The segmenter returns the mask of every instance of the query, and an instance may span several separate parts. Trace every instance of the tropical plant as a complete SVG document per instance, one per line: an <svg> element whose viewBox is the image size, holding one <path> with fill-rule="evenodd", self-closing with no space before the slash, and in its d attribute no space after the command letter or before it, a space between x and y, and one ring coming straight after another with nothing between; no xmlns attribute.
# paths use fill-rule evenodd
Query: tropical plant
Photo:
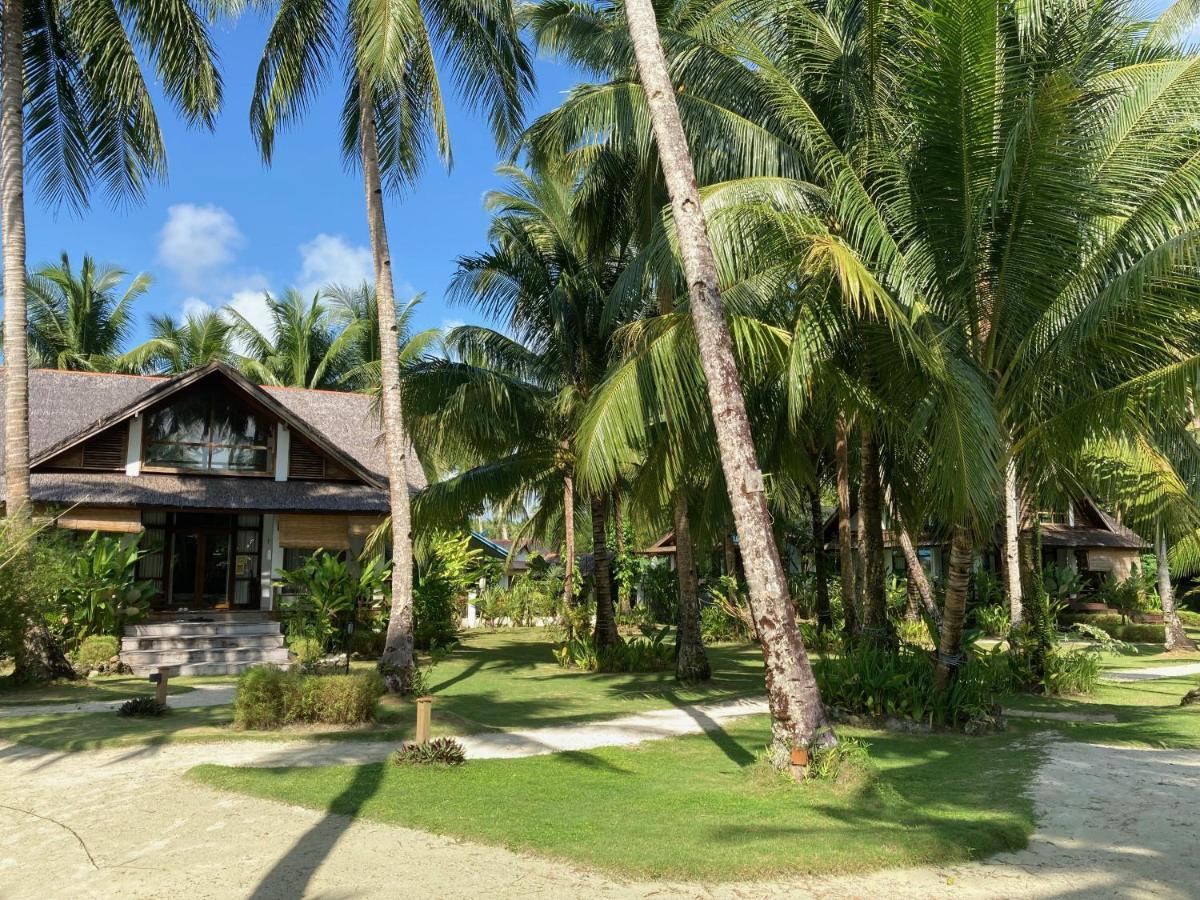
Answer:
<svg viewBox="0 0 1200 900"><path fill-rule="evenodd" d="M1009 610L1004 606L997 603L985 606L979 606L974 611L976 625L990 636L1003 636L1009 631L1010 625Z"/></svg>
<svg viewBox="0 0 1200 900"><path fill-rule="evenodd" d="M406 693L413 666L411 517L407 461L409 444L403 412L397 316L389 244L383 207L385 188L394 191L413 181L420 172L432 138L441 159L450 162L450 142L436 51L440 49L467 104L484 110L499 142L506 144L520 124L523 100L532 89L532 69L510 4L491 0L423 0L408 6L368 0L355 3L330 3L318 8L280 2L260 62L251 107L251 130L265 160L271 162L278 130L301 119L317 89L325 82L335 56L344 60L343 156L362 170L381 334L380 361L383 422L387 448L392 534L392 610L381 666L396 674L388 678L389 688Z"/></svg>
<svg viewBox="0 0 1200 900"><path fill-rule="evenodd" d="M312 639L322 653L329 650L335 637L350 620L357 620L359 610L370 606L387 585L389 578L388 565L377 555L361 561L356 570L344 556L319 549L305 559L298 568L280 571L277 585L285 590L281 605L289 637Z"/></svg>
<svg viewBox="0 0 1200 900"><path fill-rule="evenodd" d="M470 534L438 533L431 538L429 548L422 563L418 568L414 594L414 622L413 631L416 646L421 649L446 644L454 639L464 611L467 592L477 583L482 552L470 547Z"/></svg>
<svg viewBox="0 0 1200 900"><path fill-rule="evenodd" d="M151 277L144 273L135 276L120 294L117 288L128 273L113 266L97 266L92 257L85 255L78 273L73 270L69 257L64 252L59 263L43 265L29 275L27 293L31 363L34 367L97 371L129 368L129 360L124 357L124 346L133 329L132 306L150 287Z"/></svg>
<svg viewBox="0 0 1200 900"><path fill-rule="evenodd" d="M123 717L146 718L155 718L163 716L170 712L170 708L165 704L159 702L153 697L144 695L128 699L117 708L117 714Z"/></svg>
<svg viewBox="0 0 1200 900"><path fill-rule="evenodd" d="M60 594L61 614L61 630L69 645L74 646L90 635L120 635L125 625L133 623L146 616L156 589L153 583L137 580L138 561L154 550L140 547L140 539L128 541L94 531L73 554Z"/></svg>
<svg viewBox="0 0 1200 900"><path fill-rule="evenodd" d="M234 335L247 351L238 361L248 376L263 384L310 388L335 388L342 383L353 364L351 348L364 324L358 322L339 328L329 307L318 292L306 301L296 289L288 289L280 299L265 292L263 298L270 321L269 332L262 331L238 310L230 307L226 312L232 318Z"/></svg>
<svg viewBox="0 0 1200 900"><path fill-rule="evenodd" d="M13 664L12 681L17 684L59 678L75 678L76 673L50 628L60 621L60 592L71 563L71 551L59 537L45 525L37 526L19 516L0 519L0 659L11 660Z"/></svg>
<svg viewBox="0 0 1200 900"><path fill-rule="evenodd" d="M154 374L175 375L216 362L231 363L235 362L234 339L234 328L224 313L212 309L188 314L181 322L168 315L155 315L150 318L150 338L128 354L138 370Z"/></svg>
<svg viewBox="0 0 1200 900"><path fill-rule="evenodd" d="M374 288L368 282L355 287L333 284L326 287L323 294L333 320L342 331L350 333L349 345L346 349L349 355L340 378L341 385L350 389L378 394L381 381L381 340L377 300ZM397 311L397 328L395 334L398 346L398 360L402 372L409 369L424 358L441 336L441 330L434 328L414 333L412 321L424 295L416 295Z"/></svg>
<svg viewBox="0 0 1200 900"><path fill-rule="evenodd" d="M449 767L463 765L466 760L466 752L461 743L452 737L438 737L423 743L410 742L404 744L389 757L393 764L401 766L418 765L437 765Z"/></svg>

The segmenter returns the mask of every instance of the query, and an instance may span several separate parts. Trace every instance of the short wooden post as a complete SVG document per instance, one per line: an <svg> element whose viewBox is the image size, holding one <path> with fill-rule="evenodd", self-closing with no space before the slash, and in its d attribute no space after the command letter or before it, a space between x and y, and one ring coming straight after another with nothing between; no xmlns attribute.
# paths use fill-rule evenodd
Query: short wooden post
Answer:
<svg viewBox="0 0 1200 900"><path fill-rule="evenodd" d="M432 696L417 697L416 743L428 743L431 735L431 714Z"/></svg>
<svg viewBox="0 0 1200 900"><path fill-rule="evenodd" d="M168 687L169 667L158 667L158 680L156 686L155 700L160 705L167 705Z"/></svg>

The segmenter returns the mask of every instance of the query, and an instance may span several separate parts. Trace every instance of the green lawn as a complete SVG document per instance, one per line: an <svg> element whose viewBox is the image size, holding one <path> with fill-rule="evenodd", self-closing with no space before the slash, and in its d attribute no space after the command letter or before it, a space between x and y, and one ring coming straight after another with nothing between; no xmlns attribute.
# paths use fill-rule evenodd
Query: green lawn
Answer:
<svg viewBox="0 0 1200 900"><path fill-rule="evenodd" d="M1079 713L1098 716L1113 715L1118 721L1114 723L1075 723L1044 720L1011 720L1011 726L1020 732L1031 730L1056 732L1064 738L1098 743L1175 748L1200 748L1200 705L1181 707L1178 701L1190 690L1200 686L1200 675L1127 683L1102 682L1091 695L1059 698L1018 695L1006 698L1003 705L1010 708Z"/></svg>
<svg viewBox="0 0 1200 900"><path fill-rule="evenodd" d="M725 645L709 649L715 676L710 683L691 689L676 684L672 672L608 675L564 670L554 662L549 633L543 629L519 629L465 634L458 649L433 671L435 733L455 734L556 725L622 715L686 703L720 700L763 693L761 651L750 645ZM334 730L301 729L261 732L232 729L232 705L178 710L160 719L126 719L111 712L43 715L34 717L0 718L0 738L63 751L152 743L225 740L403 740L411 737L415 727L415 708L412 703L385 697L377 711L377 722L370 727ZM355 662L355 668L371 669L372 662ZM66 686L63 691L83 691L83 686ZM235 678L206 680L234 684ZM148 693L149 684L144 685L132 693Z"/></svg>
<svg viewBox="0 0 1200 900"><path fill-rule="evenodd" d="M199 782L222 789L566 859L629 876L724 880L787 874L856 872L896 866L952 863L1024 846L1033 826L1033 810L1024 793L1040 757L1037 740L1015 742L1012 737L906 736L841 730L868 740L874 775L856 784L788 784L763 773L754 756L770 739L766 716L739 720L714 733L651 742L632 748L606 748L522 759L472 761L458 770L410 769L385 764L323 768L253 769L202 766L189 774Z"/></svg>
<svg viewBox="0 0 1200 900"><path fill-rule="evenodd" d="M153 692L154 688L145 677L119 676L101 676L95 678L72 681L59 681L43 684L14 686L8 677L0 677L0 706L33 705L56 703L81 703L95 701L120 700ZM168 684L168 693L175 694L191 691L196 683L201 683L200 679L177 679Z"/></svg>

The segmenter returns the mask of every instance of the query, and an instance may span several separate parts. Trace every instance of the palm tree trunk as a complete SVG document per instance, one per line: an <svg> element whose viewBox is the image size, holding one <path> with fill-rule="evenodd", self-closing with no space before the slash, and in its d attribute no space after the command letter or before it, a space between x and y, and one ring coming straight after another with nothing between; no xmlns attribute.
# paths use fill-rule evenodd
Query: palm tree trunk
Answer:
<svg viewBox="0 0 1200 900"><path fill-rule="evenodd" d="M733 533L726 531L723 535L723 550L725 574L736 581L738 576L737 549Z"/></svg>
<svg viewBox="0 0 1200 900"><path fill-rule="evenodd" d="M751 603L765 658L766 684L773 725L773 760L779 768L788 764L788 751L791 746L831 745L837 742L829 725L789 597L786 579L774 539L730 334L720 300L717 272L690 154L658 32L652 0L627 0L625 10L640 77L645 89L661 164L672 205L696 336L705 373L718 447L738 534Z"/></svg>
<svg viewBox="0 0 1200 900"><path fill-rule="evenodd" d="M819 491L811 487L809 491L811 523L814 554L814 568L817 622L820 629L832 629L833 625L828 583L827 563L824 548L824 522Z"/></svg>
<svg viewBox="0 0 1200 900"><path fill-rule="evenodd" d="M1155 548L1157 563L1157 585L1163 611L1166 651L1181 650L1196 651L1196 645L1184 631L1175 606L1168 559L1168 546L1165 529L1160 522L1157 528Z"/></svg>
<svg viewBox="0 0 1200 900"><path fill-rule="evenodd" d="M620 641L615 616L612 588L611 567L607 544L607 516L606 499L602 494L591 498L591 510L593 545L593 572L596 603L595 643L597 648L616 646Z"/></svg>
<svg viewBox="0 0 1200 900"><path fill-rule="evenodd" d="M26 240L24 211L23 114L24 91L23 44L24 4L21 0L6 0L3 15L3 80L0 101L0 164L3 181L0 196L3 237L4 294L5 418L5 490L6 514L12 516L30 516L30 503L26 278Z"/></svg>
<svg viewBox="0 0 1200 900"><path fill-rule="evenodd" d="M1020 625L1023 617L1023 596L1020 560L1020 501L1015 462L1011 457L1006 464L1004 487L1004 577L1010 605L1010 625L1014 629Z"/></svg>
<svg viewBox="0 0 1200 900"><path fill-rule="evenodd" d="M376 129L371 91L362 79L359 85L359 128L369 230L373 259L380 332L381 385L384 434L387 454L392 532L392 602L384 650L379 663L390 690L406 694L410 689L414 668L413 635L413 567L411 533L411 514L407 464L409 441L404 425L398 348L399 330L396 313L390 254L384 214Z"/></svg>
<svg viewBox="0 0 1200 900"><path fill-rule="evenodd" d="M949 567L943 619L936 663L935 683L938 691L947 690L961 664L962 637L965 618L967 595L972 557L972 547L967 530L961 526L955 526L952 531Z"/></svg>
<svg viewBox="0 0 1200 900"><path fill-rule="evenodd" d="M625 562L625 540L623 516L619 489L614 489L612 493L612 507L614 531L615 557L623 566ZM614 577L614 581L618 596L618 610L623 615L628 615L632 613L631 601L629 587L624 581L619 581Z"/></svg>
<svg viewBox="0 0 1200 900"><path fill-rule="evenodd" d="M674 519L677 575L679 590L679 605L676 641L676 679L683 682L695 682L708 680L712 675L701 635L698 581L693 544L690 529L687 498L684 488L676 488L674 503Z"/></svg>
<svg viewBox="0 0 1200 900"><path fill-rule="evenodd" d="M856 597L854 563L850 517L850 477L848 444L849 428L844 414L839 413L836 421L835 434L836 483L838 506L838 534L839 546L840 588L846 634L852 636L858 633L859 629L855 606Z"/></svg>
<svg viewBox="0 0 1200 900"><path fill-rule="evenodd" d="M571 632L573 619L571 612L574 602L575 545L574 522L574 485L572 472L568 469L564 474L563 496L564 512L564 555L563 618L567 625L569 641L573 636Z"/></svg>
<svg viewBox="0 0 1200 900"><path fill-rule="evenodd" d="M883 494L879 468L878 447L870 429L863 427L861 441L862 475L861 507L863 532L859 539L864 549L865 577L864 600L864 631L869 632L876 641L886 641L891 628L887 612L887 600L885 583L884 546L882 524L882 510Z"/></svg>
<svg viewBox="0 0 1200 900"><path fill-rule="evenodd" d="M942 615L936 604L932 590L910 535L902 523L897 520L896 529L900 546L905 557L908 580L926 613L940 626L942 621Z"/></svg>

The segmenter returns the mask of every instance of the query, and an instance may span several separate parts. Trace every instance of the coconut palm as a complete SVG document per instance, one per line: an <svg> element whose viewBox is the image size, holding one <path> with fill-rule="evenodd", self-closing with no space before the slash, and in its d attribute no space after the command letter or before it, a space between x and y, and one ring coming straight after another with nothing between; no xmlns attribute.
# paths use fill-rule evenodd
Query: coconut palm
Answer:
<svg viewBox="0 0 1200 900"><path fill-rule="evenodd" d="M378 305L374 288L368 282L355 287L334 284L326 287L323 294L333 320L339 328L351 333L350 345L346 348L350 358L340 379L341 386L355 390L378 393L381 381L380 336ZM418 293L397 311L398 358L402 371L409 369L423 358L442 337L440 329L435 328L414 332L412 326L413 319L424 295Z"/></svg>
<svg viewBox="0 0 1200 900"><path fill-rule="evenodd" d="M237 363L234 347L234 327L223 312L215 310L204 310L188 314L181 322L168 315L152 316L150 320L150 338L127 355L134 363L134 368L152 374L175 375L216 362Z"/></svg>
<svg viewBox="0 0 1200 900"><path fill-rule="evenodd" d="M435 366L412 386L426 423L421 430L447 445L457 442L474 450L473 466L438 491L445 498L457 492L470 502L458 504L461 513L476 512L484 500L498 507L520 494L538 493L544 509L532 522L562 521L570 576L574 525L574 433L586 402L602 380L612 359L612 334L640 309L638 296L625 305L611 306L608 299L628 260L628 227L617 227L600 237L579 225L570 180L505 166L509 189L490 193L485 204L493 214L489 250L460 260L453 287L455 295L473 304L490 317L502 320L511 337L482 327L460 327L450 332L446 341L463 362L454 366ZM595 640L600 647L618 643L610 556L607 541L612 482L590 486L586 500L590 511L597 613ZM501 404L492 400L466 417L488 419L486 428L498 433L482 445L475 433L480 425L462 421L465 411L454 395L487 389L521 393L523 411L538 410L528 423L511 423L514 435L528 435L521 442L506 435L507 416L494 420L482 412ZM526 479L497 479L495 492L487 493L487 480L502 471L486 450L499 451L509 474L528 464ZM545 479L559 479L552 491Z"/></svg>
<svg viewBox="0 0 1200 900"><path fill-rule="evenodd" d="M366 327L366 322L357 322L340 328L330 308L323 301L319 291L307 300L296 289L287 289L279 299L266 292L263 297L270 320L269 331L262 330L237 309L227 308L235 339L245 347L238 363L247 375L263 384L310 388L334 389L344 381L354 362L352 348L359 332Z"/></svg>
<svg viewBox="0 0 1200 900"><path fill-rule="evenodd" d="M392 265L383 206L385 186L392 191L416 179L431 143L448 165L452 156L437 54L444 56L454 81L467 104L484 111L499 142L509 141L520 125L523 100L532 88L532 71L510 4L496 0L423 0L406 6L370 0L364 2L315 4L304 0L280 0L260 63L251 108L251 130L266 162L271 162L278 129L298 121L328 75L340 46L344 63L343 153L362 170L380 321L385 322L380 351L382 395L393 527L392 608L382 665L393 689L407 691L412 671L412 572L411 517L406 458L409 444L404 427Z"/></svg>
<svg viewBox="0 0 1200 900"><path fill-rule="evenodd" d="M0 198L0 229L3 233L6 371L5 441L7 514L20 514L29 503L29 478L25 202L26 164L50 204L84 208L96 188L122 202L142 197L148 183L163 178L166 168L164 144L142 64L152 67L160 90L190 124L211 127L221 101L221 85L205 13L216 9L186 0L102 2L84 7L68 4L40 4L9 0L3 10L2 87L0 91L0 168L4 172Z"/></svg>
<svg viewBox="0 0 1200 900"><path fill-rule="evenodd" d="M133 327L132 306L151 285L151 277L144 273L135 276L122 292L117 290L128 273L116 267L96 265L91 256L85 256L77 274L65 252L59 263L41 266L30 275L27 284L27 301L29 308L29 338L33 365L37 367L98 371L107 371L123 367L123 349Z"/></svg>

